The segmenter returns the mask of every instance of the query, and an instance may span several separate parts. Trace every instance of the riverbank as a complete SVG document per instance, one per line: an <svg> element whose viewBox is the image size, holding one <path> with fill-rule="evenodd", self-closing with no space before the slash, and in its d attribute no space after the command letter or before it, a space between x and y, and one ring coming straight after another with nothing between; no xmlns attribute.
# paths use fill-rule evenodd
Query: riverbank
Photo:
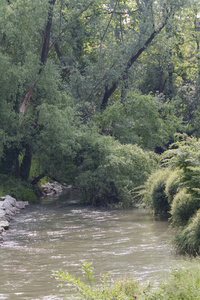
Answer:
<svg viewBox="0 0 200 300"><path fill-rule="evenodd" d="M29 205L28 201L18 201L14 198L9 195L7 195L3 197L0 197L0 242L4 241L3 240L3 233L4 231L9 229L10 223L10 222L17 213L18 213L28 205Z"/></svg>

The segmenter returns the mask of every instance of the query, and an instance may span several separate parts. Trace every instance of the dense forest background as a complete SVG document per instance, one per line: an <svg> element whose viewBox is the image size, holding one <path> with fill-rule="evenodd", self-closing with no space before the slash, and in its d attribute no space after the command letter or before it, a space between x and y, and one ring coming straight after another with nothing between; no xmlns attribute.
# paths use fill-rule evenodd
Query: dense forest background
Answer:
<svg viewBox="0 0 200 300"><path fill-rule="evenodd" d="M82 200L86 204L125 207L131 207L143 200L157 214L168 213L174 225L179 229L175 241L178 248L194 254L199 252L200 238L200 201L199 197L200 161L199 139L200 135L200 16L198 0L153 0L117 1L36 0L32 1L14 0L0 0L0 175L0 191L27 200L34 199L40 180L46 178L72 184L80 189Z"/></svg>

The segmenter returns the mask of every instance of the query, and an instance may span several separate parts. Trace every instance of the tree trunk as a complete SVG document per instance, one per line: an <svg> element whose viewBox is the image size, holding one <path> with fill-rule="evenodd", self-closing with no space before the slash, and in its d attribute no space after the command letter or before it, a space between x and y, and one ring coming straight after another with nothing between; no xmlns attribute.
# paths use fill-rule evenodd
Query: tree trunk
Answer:
<svg viewBox="0 0 200 300"><path fill-rule="evenodd" d="M32 157L31 150L29 145L28 144L25 150L25 154L23 158L23 160L20 167L20 178L25 181L28 181L30 172L31 165L31 161Z"/></svg>
<svg viewBox="0 0 200 300"><path fill-rule="evenodd" d="M45 66L48 56L50 40L50 36L52 24L53 14L53 7L56 1L57 0L52 0L50 1L49 2L49 6L50 4L48 15L48 20L45 28L45 32L42 50L41 57L41 64ZM32 157L30 145L26 145L25 155L24 155L22 163L20 167L20 178L23 180L28 181L31 165L31 159ZM22 103L20 107L20 112L24 114L25 111L28 105L29 100L36 85L37 81L38 80L36 80L32 87L29 90L26 94ZM42 67L39 71L40 74L42 70Z"/></svg>
<svg viewBox="0 0 200 300"><path fill-rule="evenodd" d="M46 25L45 32L44 40L42 49L41 58L41 63L44 65L46 63L49 51L50 40L50 36L52 24L53 14L53 7L56 1L57 0L52 0L50 1L49 2L50 6L48 16L48 20ZM41 70L40 71L41 73Z"/></svg>
<svg viewBox="0 0 200 300"><path fill-rule="evenodd" d="M46 175L43 173L34 178L31 182L32 185L35 185Z"/></svg>

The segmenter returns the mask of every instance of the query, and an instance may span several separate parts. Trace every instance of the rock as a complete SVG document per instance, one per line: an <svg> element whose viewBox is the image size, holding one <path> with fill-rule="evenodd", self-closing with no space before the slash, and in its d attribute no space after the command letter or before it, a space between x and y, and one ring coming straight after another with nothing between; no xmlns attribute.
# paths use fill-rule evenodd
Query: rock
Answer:
<svg viewBox="0 0 200 300"><path fill-rule="evenodd" d="M9 195L6 195L4 201L4 202L8 202L9 203L13 206L16 206L17 200Z"/></svg>
<svg viewBox="0 0 200 300"><path fill-rule="evenodd" d="M2 232L7 229L9 229L9 223L10 221L16 213L19 213L20 209L22 209L26 207L26 206L30 204L26 201L18 201L14 198L9 195L4 196L6 197L1 197L0 206L0 241L1 243L3 239L2 236Z"/></svg>
<svg viewBox="0 0 200 300"><path fill-rule="evenodd" d="M61 193L64 187L65 186L63 186L57 182L55 181L53 182L48 182L44 185L41 186L44 195L48 195Z"/></svg>
<svg viewBox="0 0 200 300"><path fill-rule="evenodd" d="M29 205L28 201L17 201L16 207L19 209L23 209L27 206Z"/></svg>
<svg viewBox="0 0 200 300"><path fill-rule="evenodd" d="M1 211L0 209L0 221L5 221L6 219L6 214L5 210L3 210Z"/></svg>
<svg viewBox="0 0 200 300"><path fill-rule="evenodd" d="M0 228L8 229L9 227L9 222L7 221L0 221Z"/></svg>
<svg viewBox="0 0 200 300"><path fill-rule="evenodd" d="M13 215L19 211L16 207L12 206L8 201L7 203L5 199L4 205L2 207L6 212L6 214L11 215Z"/></svg>

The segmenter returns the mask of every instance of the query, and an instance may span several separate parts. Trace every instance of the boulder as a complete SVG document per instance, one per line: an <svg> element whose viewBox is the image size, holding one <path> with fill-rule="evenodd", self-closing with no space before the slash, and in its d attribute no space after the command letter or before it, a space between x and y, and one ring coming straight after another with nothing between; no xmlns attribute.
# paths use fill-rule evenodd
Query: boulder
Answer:
<svg viewBox="0 0 200 300"><path fill-rule="evenodd" d="M24 208L29 204L26 200L26 202L22 201L18 201L14 198L9 195L4 196L6 197L1 197L0 206L0 241L1 243L3 239L2 236L2 232L7 229L9 229L9 223L10 221L17 212L21 211L19 210Z"/></svg>
<svg viewBox="0 0 200 300"><path fill-rule="evenodd" d="M6 220L6 214L5 210L1 210L0 208L0 220Z"/></svg>
<svg viewBox="0 0 200 300"><path fill-rule="evenodd" d="M52 182L48 182L44 185L41 186L44 195L48 195L61 193L63 190L64 186L63 186L56 181Z"/></svg>
<svg viewBox="0 0 200 300"><path fill-rule="evenodd" d="M27 205L29 205L28 201L17 201L16 206L16 208L20 209L24 209Z"/></svg>
<svg viewBox="0 0 200 300"><path fill-rule="evenodd" d="M0 221L0 228L8 229L9 227L9 222L7 221Z"/></svg>
<svg viewBox="0 0 200 300"><path fill-rule="evenodd" d="M17 202L17 200L9 195L6 195L4 200L4 204L6 202L11 204L12 206L16 206Z"/></svg>

